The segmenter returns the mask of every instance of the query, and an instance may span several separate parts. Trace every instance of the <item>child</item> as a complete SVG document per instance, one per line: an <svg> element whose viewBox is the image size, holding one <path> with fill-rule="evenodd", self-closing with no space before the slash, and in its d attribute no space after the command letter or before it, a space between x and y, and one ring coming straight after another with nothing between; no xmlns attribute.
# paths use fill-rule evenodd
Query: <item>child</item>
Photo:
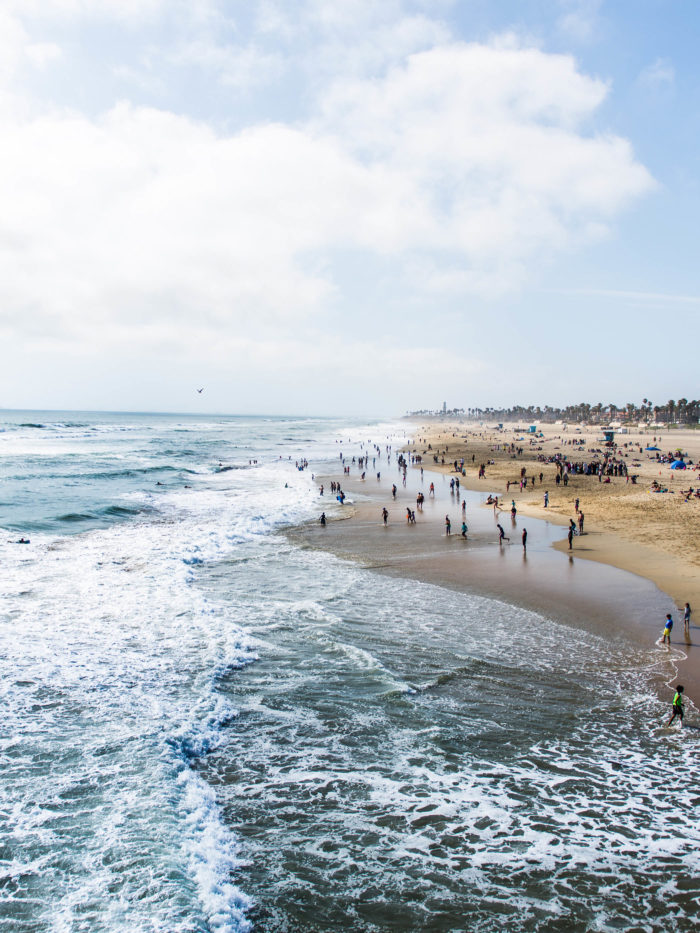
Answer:
<svg viewBox="0 0 700 933"><path fill-rule="evenodd" d="M673 627L673 622L672 615L669 613L666 614L665 627L663 633L662 640L662 644L667 642L670 647L670 634Z"/></svg>
<svg viewBox="0 0 700 933"><path fill-rule="evenodd" d="M690 624L691 608L688 602L686 602L683 612L683 617L685 633L689 635Z"/></svg>
<svg viewBox="0 0 700 933"><path fill-rule="evenodd" d="M682 727L683 718L684 714L683 709L683 703L682 703L684 688L682 685L677 685L672 707L673 709L672 715L667 725L670 726L677 715L680 718Z"/></svg>

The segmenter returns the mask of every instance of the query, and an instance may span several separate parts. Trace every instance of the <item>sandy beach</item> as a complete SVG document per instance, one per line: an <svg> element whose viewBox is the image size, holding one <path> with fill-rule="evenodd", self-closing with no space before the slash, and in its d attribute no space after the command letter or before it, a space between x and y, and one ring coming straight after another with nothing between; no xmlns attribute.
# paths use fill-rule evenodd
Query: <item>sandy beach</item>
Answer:
<svg viewBox="0 0 700 933"><path fill-rule="evenodd" d="M700 499L687 500L679 491L697 487L696 471L673 471L644 448L657 445L663 453L681 448L687 461L696 462L700 449L700 433L670 431L618 436L620 460L623 456L636 482L614 475L608 484L588 475L569 475L567 485L555 483L557 468L549 459L559 453L573 462L590 462L605 450L599 428L576 434L559 426L543 426L543 436L530 440L513 425L496 432L473 424L412 424L413 440L402 448L409 459L405 485L394 452L390 468L382 460L380 481L370 469L363 480L358 466L350 465L350 474L316 478L324 484L330 519L325 527L310 525L292 533L311 547L321 547L387 574L412 578L503 599L609 638L628 638L639 644L654 644L660 637L666 612L673 613L672 649L660 646L657 669L659 692L666 700L670 684L682 679L690 700L700 699L700 653L695 643L697 619L691 619L690 635L685 636L680 609L687 600L693 608L700 605ZM566 527L575 515L575 498L585 516L584 533L575 537L569 552ZM333 480L340 483L350 502L337 512L329 487ZM416 497L421 490L426 498L422 510L416 507ZM654 479L669 492L650 492ZM490 494L500 497L497 509L486 502ZM464 458L464 474L455 470L454 461ZM463 517L469 526L466 540L460 535ZM498 543L498 522L509 540ZM531 481L520 490L521 470ZM527 549L522 549L522 528L527 528ZM407 522L408 508L415 512L416 524ZM445 535L445 517L451 519L451 535ZM385 506L389 514L385 528L381 512ZM460 494L450 484L459 477ZM516 515L511 517L511 500L515 500ZM549 493L548 508L544 507L544 491ZM479 478L480 465L485 464L485 476Z"/></svg>
<svg viewBox="0 0 700 933"><path fill-rule="evenodd" d="M614 436L619 460L624 460L630 477L612 476L602 482L595 476L569 474L567 485L556 483L556 465L546 461L558 454L574 463L600 461L606 452L602 429L541 425L542 436L533 438L513 425L506 425L498 431L475 425L421 425L416 434L416 450L420 449L424 465L444 473L454 473L453 460L464 458L466 475L460 479L469 490L486 487L503 497L508 510L513 499L519 512L567 525L571 518L576 519L575 501L585 516L584 535L573 540L577 556L611 564L651 580L678 604L700 605L700 497L684 495L691 487L695 491L700 485L700 431L648 429ZM674 470L656 457L674 458L679 450L696 469ZM534 483L521 490L519 483L522 470ZM486 477L478 479L478 467L486 464ZM433 463L433 452L439 451L440 464ZM548 508L544 507L544 491L549 493ZM660 448L658 452L646 450L647 446ZM651 488L654 483L660 484L658 493ZM510 444L521 452L511 453Z"/></svg>

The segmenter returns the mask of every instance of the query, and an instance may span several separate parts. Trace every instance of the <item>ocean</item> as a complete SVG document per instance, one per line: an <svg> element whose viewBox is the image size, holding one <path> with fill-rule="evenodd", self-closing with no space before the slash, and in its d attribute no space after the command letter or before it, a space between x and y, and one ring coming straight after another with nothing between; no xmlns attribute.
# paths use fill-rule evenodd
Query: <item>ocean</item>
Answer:
<svg viewBox="0 0 700 933"><path fill-rule="evenodd" d="M699 731L661 728L668 709L654 689L659 650L601 637L503 601L388 576L295 543L283 530L342 508L311 478L338 469L340 451L348 457L380 448L380 467L390 475L384 445L401 443L406 426L337 419L0 411L0 653L3 724L0 753L0 930L9 933L285 933L333 931L691 931L700 923Z"/></svg>

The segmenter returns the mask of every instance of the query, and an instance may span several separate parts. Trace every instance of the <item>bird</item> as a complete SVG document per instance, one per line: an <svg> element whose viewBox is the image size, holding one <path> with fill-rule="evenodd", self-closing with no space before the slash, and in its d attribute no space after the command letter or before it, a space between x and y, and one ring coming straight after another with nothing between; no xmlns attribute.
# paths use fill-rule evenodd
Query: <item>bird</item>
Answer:
<svg viewBox="0 0 700 933"><path fill-rule="evenodd" d="M197 393L200 394L204 391L204 387L197 389Z"/></svg>

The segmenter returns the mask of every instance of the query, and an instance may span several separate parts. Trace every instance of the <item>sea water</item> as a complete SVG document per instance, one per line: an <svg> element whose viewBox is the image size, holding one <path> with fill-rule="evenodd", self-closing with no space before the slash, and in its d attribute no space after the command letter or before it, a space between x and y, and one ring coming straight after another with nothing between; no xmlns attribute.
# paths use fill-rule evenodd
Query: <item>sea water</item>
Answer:
<svg viewBox="0 0 700 933"><path fill-rule="evenodd" d="M401 426L320 419L0 412L0 663L3 722L0 743L0 931L90 931L186 933L258 931L691 931L700 915L697 731L658 728L668 713L651 686L659 651L603 639L503 602L385 576L292 543L280 531L338 508L328 494L321 500L311 474L338 468L340 450L349 456L381 446L402 440Z"/></svg>

